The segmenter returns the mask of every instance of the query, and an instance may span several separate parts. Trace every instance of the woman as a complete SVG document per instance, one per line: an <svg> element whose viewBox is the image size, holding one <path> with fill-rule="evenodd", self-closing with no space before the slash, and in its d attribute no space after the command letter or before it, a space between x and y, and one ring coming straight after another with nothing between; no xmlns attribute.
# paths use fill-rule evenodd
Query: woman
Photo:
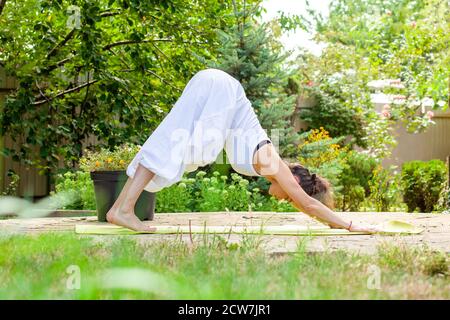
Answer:
<svg viewBox="0 0 450 320"><path fill-rule="evenodd" d="M345 221L332 212L333 202L329 183L324 179L310 172L301 165L289 165L281 159L268 136L261 126L241 84L234 78L225 72L218 69L209 68L198 72L189 81L173 108L144 144L127 168L126 172L129 177L118 198L107 214L107 220L111 223L139 231L156 231L145 224L134 215L134 207L138 198L143 190L154 192L181 180L184 172L190 172L215 161L222 150L225 149L227 157L235 171L244 175L255 176L263 176L271 182L269 193L277 198L291 201L295 207L334 228L344 228L351 231L376 232L375 228L367 226L359 226L349 221Z"/></svg>

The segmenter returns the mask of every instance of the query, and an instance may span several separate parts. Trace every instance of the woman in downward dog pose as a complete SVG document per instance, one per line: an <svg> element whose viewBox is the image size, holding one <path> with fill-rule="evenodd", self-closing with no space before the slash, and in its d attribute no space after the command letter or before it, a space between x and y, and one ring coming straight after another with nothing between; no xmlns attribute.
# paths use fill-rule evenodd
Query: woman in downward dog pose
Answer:
<svg viewBox="0 0 450 320"><path fill-rule="evenodd" d="M169 113L146 141L127 168L128 179L116 201L107 214L108 222L138 231L156 231L156 229L146 225L134 215L134 206L142 191L156 192L181 180L184 172L191 172L216 160L221 151L225 149L227 157L234 170L241 174L251 176L263 176L271 182L269 193L277 198L291 201L293 205L301 211L317 219L333 228L344 228L351 231L376 232L375 227L358 225L342 219L333 212L333 200L330 186L328 182L299 164L287 164L281 159L268 136L261 126L240 82L227 73L218 69L211 68L198 71L190 80L177 101Z"/></svg>

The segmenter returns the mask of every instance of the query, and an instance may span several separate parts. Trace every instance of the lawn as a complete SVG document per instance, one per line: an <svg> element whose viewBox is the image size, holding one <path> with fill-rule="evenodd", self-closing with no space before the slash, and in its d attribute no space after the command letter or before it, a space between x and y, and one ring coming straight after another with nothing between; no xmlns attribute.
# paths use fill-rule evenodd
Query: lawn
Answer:
<svg viewBox="0 0 450 320"><path fill-rule="evenodd" d="M302 237L295 252L284 255L269 254L260 248L260 236L244 236L240 244L230 244L221 236L195 236L192 244L177 240L154 242L140 242L138 237L81 237L71 233L61 232L35 235L3 235L0 239L0 299L410 299L425 298L450 299L450 284L448 276L448 255L423 247L380 245L376 254L366 255L340 251L317 253L306 252L305 243L309 240Z"/></svg>

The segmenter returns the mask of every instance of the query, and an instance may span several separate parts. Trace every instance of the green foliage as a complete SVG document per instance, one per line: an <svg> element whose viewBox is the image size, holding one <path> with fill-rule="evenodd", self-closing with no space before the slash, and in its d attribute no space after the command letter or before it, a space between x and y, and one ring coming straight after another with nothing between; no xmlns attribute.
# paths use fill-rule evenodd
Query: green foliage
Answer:
<svg viewBox="0 0 450 320"><path fill-rule="evenodd" d="M65 206L59 209L87 210L95 210L96 206L94 188L89 172L77 171L73 172L67 171L66 173L57 175L55 187L55 191L51 191L50 194L52 196L60 192L73 191L73 200L70 204Z"/></svg>
<svg viewBox="0 0 450 320"><path fill-rule="evenodd" d="M163 213L178 212L191 212L193 208L193 201L192 197L195 179L188 179L169 187L163 189L157 193L156 198L156 206L155 211Z"/></svg>
<svg viewBox="0 0 450 320"><path fill-rule="evenodd" d="M1 195L6 196L17 196L17 194L19 186L20 176L10 169L6 175L11 177L11 181L9 184L1 194Z"/></svg>
<svg viewBox="0 0 450 320"><path fill-rule="evenodd" d="M408 211L412 212L418 209L422 212L431 212L436 209L442 191L445 187L445 183L447 176L447 169L444 162L440 160L432 160L427 162L419 161L412 161L403 164L402 171L402 181L404 188L404 201L408 207Z"/></svg>
<svg viewBox="0 0 450 320"><path fill-rule="evenodd" d="M421 99L428 95L436 101L442 100L446 102L448 97L447 82L450 74L447 67L449 60L449 30L450 26L447 19L450 9L446 1L436 0L405 0L401 1L381 0L333 0L329 20L318 18L317 28L319 40L326 41L332 46L337 45L345 47L348 51L341 54L344 59L347 53L352 52L352 56L347 58L353 59L358 69L370 71L373 80L382 76L393 79L399 78L406 82L408 91ZM365 58L365 65L362 65L361 58Z"/></svg>
<svg viewBox="0 0 450 320"><path fill-rule="evenodd" d="M427 1L405 0L400 1L382 0L332 0L329 17L325 18L310 7L311 21L304 21L303 26L311 33L317 34L315 40L326 44L320 58L306 52L299 56L298 63L302 72L298 77L301 83L314 85L303 85L301 91L306 95L310 94L318 99L318 111L304 115L312 128L322 125L336 137L340 131L355 138L355 142L361 146L367 147L371 154L379 158L387 157L396 144L396 140L392 133L392 127L396 121L402 122L410 132L419 132L424 130L434 123L427 114L426 109L445 110L448 104L448 81L450 77L449 60L450 25L448 19L450 8L446 1L436 0ZM405 96L404 102L392 103L390 117L383 117L375 111L369 100L371 89L367 86L368 82L381 79L400 79L405 88L389 88L385 93ZM428 107L424 101L427 97L431 103ZM352 122L342 123L353 117ZM349 127L354 127L355 132L351 132Z"/></svg>
<svg viewBox="0 0 450 320"><path fill-rule="evenodd" d="M380 211L388 211L391 206L399 199L399 193L398 186L400 182L397 178L391 180L392 170L384 170L379 164L379 160L370 155L362 153L352 150L348 151L348 146L343 147L338 143L342 143L342 138L332 138L324 128L309 130L299 136L302 142L298 145L297 152L297 158L298 162L314 172L329 180L332 186L336 202L336 207L343 211L359 211L365 204L373 205L375 210Z"/></svg>
<svg viewBox="0 0 450 320"><path fill-rule="evenodd" d="M347 147L342 147L338 144L343 141L343 137L335 138L330 137L328 132L323 128L319 128L321 130L315 129L302 133L299 137L301 143L297 146L296 155L296 160L302 165L306 167L313 172L329 180L333 187L335 193L339 193L343 187L340 182L339 177L343 169L347 152Z"/></svg>
<svg viewBox="0 0 450 320"><path fill-rule="evenodd" d="M275 211L282 212L297 211L291 204L285 201L280 201L267 195L252 183L251 185L248 180L235 173L231 173L231 179L223 175L216 171L212 175L208 177L206 171L198 171L194 178L184 177L182 181L169 187L165 188L158 192L157 197L156 212L202 212L225 211Z"/></svg>
<svg viewBox="0 0 450 320"><path fill-rule="evenodd" d="M367 149L370 154L379 159L381 159L389 157L393 148L398 144L394 136L393 127L395 123L394 121L388 118L383 117L376 113L371 113L368 117L369 120L366 129L368 134L363 138L366 142L368 147Z"/></svg>
<svg viewBox="0 0 450 320"><path fill-rule="evenodd" d="M46 173L58 165L59 160L64 160L66 166L73 167L82 154L82 142L88 137L95 137L104 146L110 148L127 141L142 143L163 119L181 93L182 89L195 72L205 67L203 59L211 59L216 55L217 41L216 29L223 29L232 23L234 9L230 2L219 2L214 0L192 1L87 0L73 1L24 0L20 1L7 1L0 18L0 60L7 74L16 78L19 84L18 88L7 96L3 111L0 115L0 135L7 134L17 141L21 148L3 148L2 154L11 155L13 159L39 168L41 173ZM17 139L23 135L23 142ZM248 5L254 0L246 0Z"/></svg>
<svg viewBox="0 0 450 320"><path fill-rule="evenodd" d="M160 213L177 212L201 212L224 211L260 211L293 212L297 211L290 203L284 200L278 200L268 195L265 191L258 188L255 183L250 184L248 180L235 173L231 174L231 179L222 175L218 172L214 172L211 177L206 176L206 171L197 171L195 178L184 177L180 182L163 189L157 193L155 211ZM66 191L76 190L73 201L70 205L66 206L60 209L89 210L96 210L94 187L89 172L81 171L69 172L58 174L55 189L50 195Z"/></svg>
<svg viewBox="0 0 450 320"><path fill-rule="evenodd" d="M290 53L283 53L281 44L277 40L276 35L271 31L269 23L259 23L252 18L253 12L261 9L258 5L254 7L247 7L245 12L241 11L236 17L235 24L226 29L218 32L220 44L217 60L209 62L210 67L222 69L240 81L245 90L247 98L251 101L253 107L263 128L271 135L279 139L281 155L285 153L286 147L294 142L296 136L291 124L291 119L295 106L296 95L288 93L288 81L293 72L286 71L285 65Z"/></svg>
<svg viewBox="0 0 450 320"><path fill-rule="evenodd" d="M449 178L445 180L444 186L441 191L436 209L443 212L444 213L450 213L449 208L450 210L450 189L449 185L450 181L450 176ZM448 164L447 167L448 169Z"/></svg>
<svg viewBox="0 0 450 320"><path fill-rule="evenodd" d="M363 147L367 147L367 143L362 139L366 136L365 127L365 118L362 110L366 109L370 106L370 102L367 96L360 97L354 94L357 89L352 77L343 77L339 79L323 79L318 85L305 86L305 94L314 99L315 103L313 107L301 109L300 118L306 122L310 128L315 129L324 128L334 137L348 136L353 138L356 145Z"/></svg>
<svg viewBox="0 0 450 320"><path fill-rule="evenodd" d="M114 147L112 151L107 148L99 148L99 151L85 150L84 156L80 158L79 165L80 169L86 172L97 171L125 170L139 151L141 146L132 144L127 142L121 145Z"/></svg>
<svg viewBox="0 0 450 320"><path fill-rule="evenodd" d="M375 168L377 167L378 161L374 158L368 155L354 151L350 151L346 157L344 166L339 178L340 184L343 186L340 192L339 203L338 207L343 211L359 211L365 199L371 195L370 183L373 178Z"/></svg>
<svg viewBox="0 0 450 320"><path fill-rule="evenodd" d="M391 207L399 202L401 194L401 179L399 174L395 170L396 166L392 166L388 169L384 169L381 165L378 165L373 172L373 176L369 181L370 194L369 199L375 207L376 211L382 212L389 211Z"/></svg>

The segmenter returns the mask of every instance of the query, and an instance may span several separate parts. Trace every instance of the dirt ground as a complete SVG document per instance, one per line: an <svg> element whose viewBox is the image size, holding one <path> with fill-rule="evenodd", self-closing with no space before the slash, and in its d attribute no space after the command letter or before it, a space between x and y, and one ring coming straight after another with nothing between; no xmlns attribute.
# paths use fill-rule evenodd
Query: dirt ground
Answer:
<svg viewBox="0 0 450 320"><path fill-rule="evenodd" d="M377 213L356 212L354 213L338 213L344 218L351 220L355 223L362 222L377 224L393 219L405 221L424 228L424 233L417 235L359 235L304 237L294 236L251 236L259 239L266 250L271 253L280 254L295 251L299 241L306 240L306 250L313 252L329 250L344 249L365 253L373 253L379 244L386 242L411 245L426 245L431 248L450 253L450 215L446 214ZM284 213L262 212L255 213L239 212L219 212L215 213L178 213L156 214L154 221L146 222L151 225L189 225L189 220L194 225L241 225L288 225L296 224L305 225L319 225L321 224L302 213ZM11 233L34 233L54 231L74 232L74 224L85 223L99 223L94 216L85 216L81 217L52 217L28 219L12 219L0 220L0 234ZM157 241L181 238L189 244L191 240L189 234L179 235L169 235L148 234L144 235L129 235L125 237L133 237L140 242ZM242 235L222 235L231 242L242 242ZM119 236L103 236L83 235L101 241L108 241L109 238ZM194 242L202 235L194 235Z"/></svg>

